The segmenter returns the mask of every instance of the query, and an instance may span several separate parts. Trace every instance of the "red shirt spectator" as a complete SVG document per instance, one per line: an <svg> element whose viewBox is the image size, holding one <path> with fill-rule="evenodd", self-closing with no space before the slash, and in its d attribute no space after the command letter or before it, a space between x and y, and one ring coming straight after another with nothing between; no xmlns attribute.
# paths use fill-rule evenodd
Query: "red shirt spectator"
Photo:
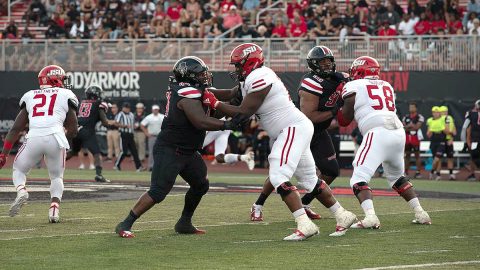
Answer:
<svg viewBox="0 0 480 270"><path fill-rule="evenodd" d="M175 1L171 1L170 5L167 10L167 15L170 19L172 22L176 22L180 17L181 9L182 11L182 6L177 3L179 2Z"/></svg>
<svg viewBox="0 0 480 270"><path fill-rule="evenodd" d="M426 35L430 33L432 27L430 21L426 20L426 16L424 12L423 14L422 12L420 21L418 22L417 23L414 28L416 34L419 35Z"/></svg>
<svg viewBox="0 0 480 270"><path fill-rule="evenodd" d="M294 22L290 25L290 36L293 37L304 37L307 33L307 27L306 23L301 21L301 19L297 17L298 18L294 18Z"/></svg>
<svg viewBox="0 0 480 270"><path fill-rule="evenodd" d="M236 6L231 6L229 13L224 17L223 26L226 29L230 29L230 28L243 23L243 21L242 17L238 14Z"/></svg>
<svg viewBox="0 0 480 270"><path fill-rule="evenodd" d="M431 24L432 29L432 33L436 34L440 28L444 30L446 30L447 26L445 21L443 20L435 20L437 21L432 21Z"/></svg>
<svg viewBox="0 0 480 270"><path fill-rule="evenodd" d="M394 29L390 28L389 24L386 24L378 30L378 36L394 36L398 35L397 31Z"/></svg>
<svg viewBox="0 0 480 270"><path fill-rule="evenodd" d="M285 24L283 24L283 20L281 19L277 19L276 22L275 26L272 30L272 38L282 38L287 37L287 28Z"/></svg>
<svg viewBox="0 0 480 270"><path fill-rule="evenodd" d="M228 13L231 8L231 7L235 5L234 1L232 0L225 0L220 4L221 12L224 13Z"/></svg>
<svg viewBox="0 0 480 270"><path fill-rule="evenodd" d="M287 8L286 13L289 19L292 19L294 17L293 14L295 10L301 11L302 10L302 6L296 1L295 0L287 3Z"/></svg>

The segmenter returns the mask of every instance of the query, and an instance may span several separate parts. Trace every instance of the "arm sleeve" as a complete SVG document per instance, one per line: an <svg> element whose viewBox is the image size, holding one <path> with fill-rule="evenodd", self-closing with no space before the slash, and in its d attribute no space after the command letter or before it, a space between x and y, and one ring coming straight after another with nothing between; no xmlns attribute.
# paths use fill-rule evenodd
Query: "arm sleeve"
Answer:
<svg viewBox="0 0 480 270"><path fill-rule="evenodd" d="M323 88L319 82L313 79L306 76L304 76L301 81L300 83L299 90L302 90L318 96L321 96L323 93Z"/></svg>
<svg viewBox="0 0 480 270"><path fill-rule="evenodd" d="M144 126L148 126L151 116L152 115L149 115L147 116L142 120L140 124Z"/></svg>
<svg viewBox="0 0 480 270"><path fill-rule="evenodd" d="M244 85L247 94L260 91L264 89L273 84L276 78L277 78L274 72L273 71L266 68L262 68L260 69L254 70L247 78Z"/></svg>
<svg viewBox="0 0 480 270"><path fill-rule="evenodd" d="M418 121L424 123L425 121L425 119L423 115L419 114L419 116Z"/></svg>
<svg viewBox="0 0 480 270"><path fill-rule="evenodd" d="M123 117L123 112L118 113L115 117L115 121L120 123L121 121L122 115Z"/></svg>
<svg viewBox="0 0 480 270"><path fill-rule="evenodd" d="M78 99L74 93L70 90L69 90L67 95L68 99L68 106L72 108L76 111L78 111L79 106L79 102Z"/></svg>
<svg viewBox="0 0 480 270"><path fill-rule="evenodd" d="M189 86L190 87L185 87L178 90L177 92L180 98L185 98L196 99L201 100L202 94L202 93L199 89Z"/></svg>
<svg viewBox="0 0 480 270"><path fill-rule="evenodd" d="M99 108L100 108L104 110L106 113L108 110L108 103L103 101L101 103L100 101Z"/></svg>
<svg viewBox="0 0 480 270"><path fill-rule="evenodd" d="M347 98L351 96L356 93L356 89L352 83L346 83L344 87L341 94L343 99Z"/></svg>
<svg viewBox="0 0 480 270"><path fill-rule="evenodd" d="M29 93L31 92L26 92L28 93L25 93L22 97L19 102L19 107L21 108L25 106L26 108L27 101L29 97Z"/></svg>

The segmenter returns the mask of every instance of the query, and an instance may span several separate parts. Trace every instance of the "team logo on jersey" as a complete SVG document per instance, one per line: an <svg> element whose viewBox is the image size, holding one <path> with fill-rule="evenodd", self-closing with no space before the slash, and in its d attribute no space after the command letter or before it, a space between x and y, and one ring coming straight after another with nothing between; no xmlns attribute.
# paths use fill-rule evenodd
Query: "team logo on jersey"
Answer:
<svg viewBox="0 0 480 270"><path fill-rule="evenodd" d="M257 51L257 50L256 46L253 46L249 47L243 50L243 57L247 56L247 55L256 51Z"/></svg>
<svg viewBox="0 0 480 270"><path fill-rule="evenodd" d="M366 62L366 60L358 59L360 60L355 60L352 65L352 67L357 66L361 66L365 64Z"/></svg>
<svg viewBox="0 0 480 270"><path fill-rule="evenodd" d="M313 78L319 82L321 82L319 83L323 82L323 79L316 75L313 75Z"/></svg>

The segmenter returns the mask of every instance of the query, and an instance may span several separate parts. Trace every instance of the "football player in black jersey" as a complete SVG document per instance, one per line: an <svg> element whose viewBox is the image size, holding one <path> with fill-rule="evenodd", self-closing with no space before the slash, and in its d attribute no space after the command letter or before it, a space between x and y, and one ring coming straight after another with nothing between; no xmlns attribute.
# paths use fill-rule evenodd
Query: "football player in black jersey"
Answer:
<svg viewBox="0 0 480 270"><path fill-rule="evenodd" d="M66 160L70 159L72 156L77 155L81 148L86 148L91 152L94 157L95 168L96 172L95 181L100 182L111 182L102 176L102 171L101 154L96 137L95 130L95 126L98 121L101 121L102 125L107 126L114 123L106 118L106 112L108 109L108 104L103 99L103 90L98 86L93 85L88 87L85 91L85 99L81 101L78 111L78 123L79 127L78 134L73 140L72 150L67 155Z"/></svg>
<svg viewBox="0 0 480 270"><path fill-rule="evenodd" d="M330 136L327 130L335 116L338 109L342 104L336 104L341 102L340 93L344 84L349 81L347 73L336 72L336 66L334 57L332 51L325 46L316 46L310 50L307 56L307 63L310 71L303 76L298 89L300 100L300 110L314 123L314 133L310 147L317 167L326 183L330 185L339 174L339 168L334 147ZM267 179L257 200L253 205L251 209L251 221L263 221L262 208L266 200L273 190L273 187ZM312 219L319 219L320 215L312 211L309 205L316 197L310 194L303 195L302 202L307 214Z"/></svg>
<svg viewBox="0 0 480 270"><path fill-rule="evenodd" d="M225 130L240 127L240 123L234 118L229 121L222 121L210 116L210 108L202 104L202 99L205 89L211 86L212 76L204 62L199 57L187 56L177 61L173 68L174 78L170 79L169 88L166 94L167 102L165 116L160 133L154 147L154 165L151 177L151 185L149 191L142 195L124 220L118 224L115 230L118 235L123 238L129 238L134 237L131 228L134 222L144 213L156 204L162 202L171 190L179 174L191 187L186 193L184 209L181 216L175 227L175 232L183 234L202 234L206 232L193 226L191 220L195 210L200 202L203 195L207 193L209 186L206 166L201 156L198 152L202 147L207 130Z"/></svg>

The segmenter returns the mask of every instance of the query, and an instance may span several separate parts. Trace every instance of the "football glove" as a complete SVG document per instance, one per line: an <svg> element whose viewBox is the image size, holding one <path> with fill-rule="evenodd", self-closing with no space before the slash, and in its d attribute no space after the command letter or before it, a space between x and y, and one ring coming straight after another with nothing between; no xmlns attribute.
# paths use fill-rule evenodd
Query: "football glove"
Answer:
<svg viewBox="0 0 480 270"><path fill-rule="evenodd" d="M207 90L206 89L203 95L203 104L209 107L213 110L217 109L215 108L221 103L217 99L213 93Z"/></svg>

